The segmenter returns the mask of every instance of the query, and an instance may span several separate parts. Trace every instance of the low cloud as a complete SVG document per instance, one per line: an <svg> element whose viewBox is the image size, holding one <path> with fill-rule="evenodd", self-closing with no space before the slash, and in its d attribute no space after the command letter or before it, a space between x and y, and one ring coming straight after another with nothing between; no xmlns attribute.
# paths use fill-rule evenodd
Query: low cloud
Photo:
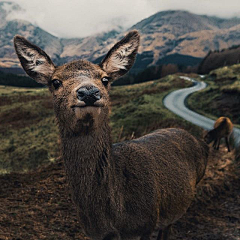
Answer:
<svg viewBox="0 0 240 240"><path fill-rule="evenodd" d="M194 13L200 14L213 15L221 17L227 17L240 16L240 4L239 0L230 0L226 1L220 0L165 0L84 0L72 0L68 1L62 0L14 0L12 1L20 5L23 10L14 12L10 16L11 19L23 19L37 25L47 31L57 36L69 38L72 37L83 37L104 31L108 31L115 28L122 27L126 29L141 20L157 12L170 9L177 10L175 9L187 10Z"/></svg>

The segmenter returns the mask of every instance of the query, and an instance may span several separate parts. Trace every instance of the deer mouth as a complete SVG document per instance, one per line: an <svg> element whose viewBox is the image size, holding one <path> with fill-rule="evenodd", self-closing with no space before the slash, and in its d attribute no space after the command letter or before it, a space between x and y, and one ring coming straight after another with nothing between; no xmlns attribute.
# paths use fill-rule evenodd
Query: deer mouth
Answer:
<svg viewBox="0 0 240 240"><path fill-rule="evenodd" d="M89 104L87 104L83 102L84 103L81 103L74 105L71 106L72 109L79 108L92 108L90 107L96 108L103 107L103 104L99 103Z"/></svg>
<svg viewBox="0 0 240 240"><path fill-rule="evenodd" d="M94 105L82 104L80 104L72 105L71 108L76 118L82 121L85 116L90 114L93 119L99 118L97 117L102 113L103 107L102 109L103 105L101 104L97 104L95 103Z"/></svg>

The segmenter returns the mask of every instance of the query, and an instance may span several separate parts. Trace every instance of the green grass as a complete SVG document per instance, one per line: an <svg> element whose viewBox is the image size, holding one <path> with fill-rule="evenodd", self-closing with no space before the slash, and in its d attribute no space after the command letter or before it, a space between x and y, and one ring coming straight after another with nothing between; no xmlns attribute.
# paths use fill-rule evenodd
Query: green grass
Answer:
<svg viewBox="0 0 240 240"><path fill-rule="evenodd" d="M24 172L35 169L41 165L54 161L59 155L60 148L59 141L58 130L52 106L50 94L47 89L33 89L9 87L0 86L0 135L1 139L0 152L0 173L4 174L9 172L16 171ZM135 138L145 134L158 128L169 127L181 127L187 129L196 135L201 134L198 128L190 124L176 116L165 108L162 103L163 97L169 92L175 89L189 86L192 84L173 75L159 80L134 85L117 87L112 87L111 92L112 111L110 117L110 122L112 129L112 137L114 142Z"/></svg>
<svg viewBox="0 0 240 240"><path fill-rule="evenodd" d="M221 116L225 116L230 118L234 124L239 125L240 123L240 63L232 66L220 68L210 72L210 74L205 77L204 81L208 84L207 88L192 95L188 98L188 104L190 108L200 113L213 119L217 119Z"/></svg>

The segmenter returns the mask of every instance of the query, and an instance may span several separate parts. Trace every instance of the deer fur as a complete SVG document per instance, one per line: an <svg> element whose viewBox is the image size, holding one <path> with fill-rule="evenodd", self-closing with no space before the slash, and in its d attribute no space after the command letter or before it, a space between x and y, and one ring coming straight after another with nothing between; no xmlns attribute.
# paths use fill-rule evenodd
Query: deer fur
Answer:
<svg viewBox="0 0 240 240"><path fill-rule="evenodd" d="M227 149L228 147L228 152L232 151L230 150L229 139L231 134L233 130L233 125L230 119L226 117L221 117L217 119L214 125L214 129L211 130L205 135L204 140L205 140L207 144L209 144L213 141L214 141L213 145L214 149L219 150L219 148L220 142L222 138L225 138Z"/></svg>
<svg viewBox="0 0 240 240"><path fill-rule="evenodd" d="M132 239L167 239L170 227L176 221L186 212L194 197L196 189L196 185L203 177L207 163L208 147L204 142L197 139L184 130L171 128L158 130L140 138L115 144L112 144L109 122L109 96L110 84L104 85L103 80L113 81L127 72L133 66L139 43L139 35L137 31L131 31L110 50L102 62L98 65L82 60L75 61L56 67L46 53L19 35L14 40L16 52L23 67L30 77L48 86L53 98L53 103L58 122L62 145L62 149L66 173L72 193L73 201L77 208L80 223L87 236L95 240ZM81 86L93 86L98 88L101 94L101 99L97 101L94 106L86 106L77 98L76 93Z"/></svg>

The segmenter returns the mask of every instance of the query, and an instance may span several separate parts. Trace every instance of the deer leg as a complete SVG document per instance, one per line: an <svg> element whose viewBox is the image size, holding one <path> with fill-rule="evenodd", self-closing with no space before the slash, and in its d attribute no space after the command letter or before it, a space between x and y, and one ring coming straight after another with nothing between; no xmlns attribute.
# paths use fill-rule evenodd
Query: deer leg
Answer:
<svg viewBox="0 0 240 240"><path fill-rule="evenodd" d="M120 236L118 234L114 233L109 233L109 234L105 236L102 240L120 240Z"/></svg>
<svg viewBox="0 0 240 240"><path fill-rule="evenodd" d="M163 232L163 230L159 230L157 238L157 240L162 240Z"/></svg>
<svg viewBox="0 0 240 240"><path fill-rule="evenodd" d="M161 236L159 239L159 231L160 233L159 228L155 228L154 231L149 234L149 233L142 236L141 236L140 240L161 240Z"/></svg>
<svg viewBox="0 0 240 240"><path fill-rule="evenodd" d="M213 144L213 148L215 149L217 143L217 139L216 138Z"/></svg>
<svg viewBox="0 0 240 240"><path fill-rule="evenodd" d="M163 232L162 240L168 240L171 232L172 225L170 225L164 229Z"/></svg>
<svg viewBox="0 0 240 240"><path fill-rule="evenodd" d="M221 142L221 138L218 139L218 144L216 149L219 150L220 142Z"/></svg>
<svg viewBox="0 0 240 240"><path fill-rule="evenodd" d="M214 149L217 150L217 147L219 142L219 138L218 137L215 141L215 144Z"/></svg>
<svg viewBox="0 0 240 240"><path fill-rule="evenodd" d="M225 137L226 144L228 149L228 152L230 152L230 149L228 137Z"/></svg>
<svg viewBox="0 0 240 240"><path fill-rule="evenodd" d="M171 229L172 225L167 226L165 229L162 230L159 230L157 240L168 240L169 238L170 232L171 234Z"/></svg>
<svg viewBox="0 0 240 240"><path fill-rule="evenodd" d="M147 234L142 236L141 236L140 240L151 240L151 234Z"/></svg>

